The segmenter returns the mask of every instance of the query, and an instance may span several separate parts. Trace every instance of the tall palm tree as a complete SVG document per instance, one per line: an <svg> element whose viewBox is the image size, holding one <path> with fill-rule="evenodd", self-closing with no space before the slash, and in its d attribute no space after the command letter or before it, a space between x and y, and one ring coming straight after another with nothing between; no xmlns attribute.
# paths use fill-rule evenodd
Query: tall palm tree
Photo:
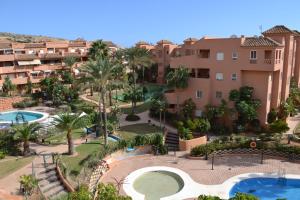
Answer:
<svg viewBox="0 0 300 200"><path fill-rule="evenodd" d="M98 106L99 114L98 126L99 130L101 129L101 125L102 125L104 133L105 141L105 145L107 145L107 123L106 102L107 86L110 84L113 71L116 67L116 63L111 60L107 58L97 57L95 61L91 60L85 65L83 66L81 71L86 75L82 79L86 86L90 87L91 86L98 91L99 91L100 95ZM103 115L102 117L102 113L103 111Z"/></svg>
<svg viewBox="0 0 300 200"><path fill-rule="evenodd" d="M103 58L108 57L109 53L109 50L107 44L102 41L104 40L97 40L93 42L90 49L89 50L88 55L90 59L95 60L96 60L97 57L101 57Z"/></svg>
<svg viewBox="0 0 300 200"><path fill-rule="evenodd" d="M29 140L35 138L36 135L38 130L43 127L38 123L33 123L27 124L29 123L24 123L19 125L13 126L13 130L15 134L14 137L15 139L20 140L23 142L23 155L25 156L29 154L30 153L29 144Z"/></svg>
<svg viewBox="0 0 300 200"><path fill-rule="evenodd" d="M93 42L89 50L88 55L89 59L95 61L98 57L103 58L108 58L109 53L109 49L106 43L103 42L103 40L97 40ZM90 91L90 96L93 96L93 91L94 89L92 85L91 84Z"/></svg>
<svg viewBox="0 0 300 200"><path fill-rule="evenodd" d="M166 77L167 81L167 85L172 88L179 89L184 89L188 87L189 74L189 70L183 66L178 67L180 68L176 68L176 69L169 72ZM176 108L177 114L179 111L179 92L177 92L177 110Z"/></svg>
<svg viewBox="0 0 300 200"><path fill-rule="evenodd" d="M68 145L68 153L69 155L73 155L74 153L74 145L72 137L72 132L76 129L82 128L86 126L88 122L87 116L85 115L76 114L72 113L62 113L64 114L60 114L56 117L54 117L54 119L53 123L55 126L57 128L62 131L65 131L66 133Z"/></svg>
<svg viewBox="0 0 300 200"><path fill-rule="evenodd" d="M137 89L136 88L136 81L137 77L136 72L140 67L146 67L151 66L152 62L152 60L149 51L145 49L134 47L130 48L129 48L124 51L124 58L127 63L127 66L131 69L132 73L133 83L133 90ZM132 114L136 113L135 112L136 106L137 101L136 98L132 98Z"/></svg>
<svg viewBox="0 0 300 200"><path fill-rule="evenodd" d="M152 104L158 109L159 113L160 124L160 128L162 128L162 113L164 113L164 125L165 123L165 112L167 108L167 104L166 101L159 99L154 99L153 101L152 99Z"/></svg>

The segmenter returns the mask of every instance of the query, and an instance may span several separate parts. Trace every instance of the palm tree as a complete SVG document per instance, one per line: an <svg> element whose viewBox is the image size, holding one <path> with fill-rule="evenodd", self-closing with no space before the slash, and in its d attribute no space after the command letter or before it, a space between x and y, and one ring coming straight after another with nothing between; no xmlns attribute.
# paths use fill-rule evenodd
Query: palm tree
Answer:
<svg viewBox="0 0 300 200"><path fill-rule="evenodd" d="M23 142L23 155L25 156L29 154L30 153L29 144L29 140L35 138L36 135L38 130L43 127L38 123L33 123L27 124L29 123L25 123L23 124L17 125L13 127L13 130L15 134L14 137L15 139L20 140Z"/></svg>
<svg viewBox="0 0 300 200"><path fill-rule="evenodd" d="M159 111L160 127L161 130L162 126L162 113L164 113L164 125L165 123L165 113L167 106L167 105L166 101L158 99L154 99L153 102L153 103L158 110Z"/></svg>
<svg viewBox="0 0 300 200"><path fill-rule="evenodd" d="M124 54L124 58L127 63L128 67L130 68L132 72L133 83L133 90L135 90L136 86L136 81L137 77L136 72L138 68L142 67L146 67L151 65L152 63L152 59L151 59L149 51L145 49L134 47L133 47L125 50ZM136 102L137 104L136 98L132 98L132 114L136 113L135 112L136 106Z"/></svg>
<svg viewBox="0 0 300 200"><path fill-rule="evenodd" d="M6 76L3 83L2 88L3 93L4 93L11 96L12 94L10 93L16 89L16 85L14 85L9 77L10 76Z"/></svg>
<svg viewBox="0 0 300 200"><path fill-rule="evenodd" d="M90 49L89 50L88 55L90 59L95 60L98 58L96 57L101 57L103 58L108 57L109 51L109 50L107 46L103 41L104 40L97 40L93 42Z"/></svg>
<svg viewBox="0 0 300 200"><path fill-rule="evenodd" d="M85 84L85 86L91 87L91 86L98 91L99 91L100 95L98 106L99 114L98 127L100 131L102 124L104 131L105 142L105 145L107 145L107 124L106 101L105 99L107 91L107 86L110 84L113 71L116 67L116 63L111 60L107 58L98 57L97 56L96 61L90 60L87 64L83 66L82 71L85 75L82 80ZM102 115L102 111L103 113L103 118Z"/></svg>
<svg viewBox="0 0 300 200"><path fill-rule="evenodd" d="M76 129L82 128L86 126L88 122L86 115L83 115L71 113L62 113L64 114L60 114L56 117L54 117L54 119L53 123L55 126L57 128L62 131L65 131L67 134L68 149L68 153L69 155L73 155L74 153L74 145L72 137L72 132Z"/></svg>
<svg viewBox="0 0 300 200"><path fill-rule="evenodd" d="M108 46L102 41L104 40L97 40L92 43L91 48L90 48L88 53L89 59L94 61L99 57L104 58L108 58L109 52ZM93 96L93 91L94 89L92 85L91 84L90 91L90 96Z"/></svg>
<svg viewBox="0 0 300 200"><path fill-rule="evenodd" d="M188 87L189 74L189 70L186 68L182 66L179 67L174 70L169 72L166 77L167 81L167 85L172 88L179 89L184 89ZM179 92L177 92L177 114L179 111Z"/></svg>

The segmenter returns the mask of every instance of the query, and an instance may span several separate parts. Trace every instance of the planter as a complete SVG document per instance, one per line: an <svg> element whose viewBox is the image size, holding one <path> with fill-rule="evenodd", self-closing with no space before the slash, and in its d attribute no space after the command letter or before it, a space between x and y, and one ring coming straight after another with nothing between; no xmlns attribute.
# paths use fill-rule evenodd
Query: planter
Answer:
<svg viewBox="0 0 300 200"><path fill-rule="evenodd" d="M207 136L203 136L189 140L179 140L179 147L180 151L189 151L193 148L199 145L206 144L207 140Z"/></svg>

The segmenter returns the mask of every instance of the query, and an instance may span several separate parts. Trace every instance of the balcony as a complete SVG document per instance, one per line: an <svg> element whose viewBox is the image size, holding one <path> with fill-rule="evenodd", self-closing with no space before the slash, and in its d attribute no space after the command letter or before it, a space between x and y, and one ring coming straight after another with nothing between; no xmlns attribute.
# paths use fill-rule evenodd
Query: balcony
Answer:
<svg viewBox="0 0 300 200"><path fill-rule="evenodd" d="M15 54L16 60L21 61L33 60L38 59L38 56L34 54L17 54L16 56Z"/></svg>
<svg viewBox="0 0 300 200"><path fill-rule="evenodd" d="M13 54L10 54L6 55L0 55L0 61L13 61L15 58Z"/></svg>
<svg viewBox="0 0 300 200"><path fill-rule="evenodd" d="M264 59L264 63L267 64L272 64L272 60L270 59Z"/></svg>
<svg viewBox="0 0 300 200"><path fill-rule="evenodd" d="M28 77L18 77L14 79L12 79L12 83L16 85L18 85L27 84L28 80Z"/></svg>
<svg viewBox="0 0 300 200"><path fill-rule="evenodd" d="M249 60L250 64L257 64L257 60L255 59L251 59Z"/></svg>

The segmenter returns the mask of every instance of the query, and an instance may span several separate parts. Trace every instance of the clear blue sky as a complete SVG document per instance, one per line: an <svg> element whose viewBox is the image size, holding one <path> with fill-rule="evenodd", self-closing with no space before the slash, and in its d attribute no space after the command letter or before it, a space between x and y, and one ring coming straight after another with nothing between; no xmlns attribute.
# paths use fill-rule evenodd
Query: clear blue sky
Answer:
<svg viewBox="0 0 300 200"><path fill-rule="evenodd" d="M294 0L178 0L0 0L1 15L0 32L9 32L44 35L61 37L71 39L82 37L88 40L101 39L110 40L123 46L130 46L139 40L143 40L154 43L161 39L169 39L176 43L181 43L186 37L195 37L199 38L206 35L226 37L233 34L240 35L259 35L259 26L262 25L264 30L276 24L283 24L293 29L300 29L300 15L299 11L300 5L300 1Z"/></svg>

